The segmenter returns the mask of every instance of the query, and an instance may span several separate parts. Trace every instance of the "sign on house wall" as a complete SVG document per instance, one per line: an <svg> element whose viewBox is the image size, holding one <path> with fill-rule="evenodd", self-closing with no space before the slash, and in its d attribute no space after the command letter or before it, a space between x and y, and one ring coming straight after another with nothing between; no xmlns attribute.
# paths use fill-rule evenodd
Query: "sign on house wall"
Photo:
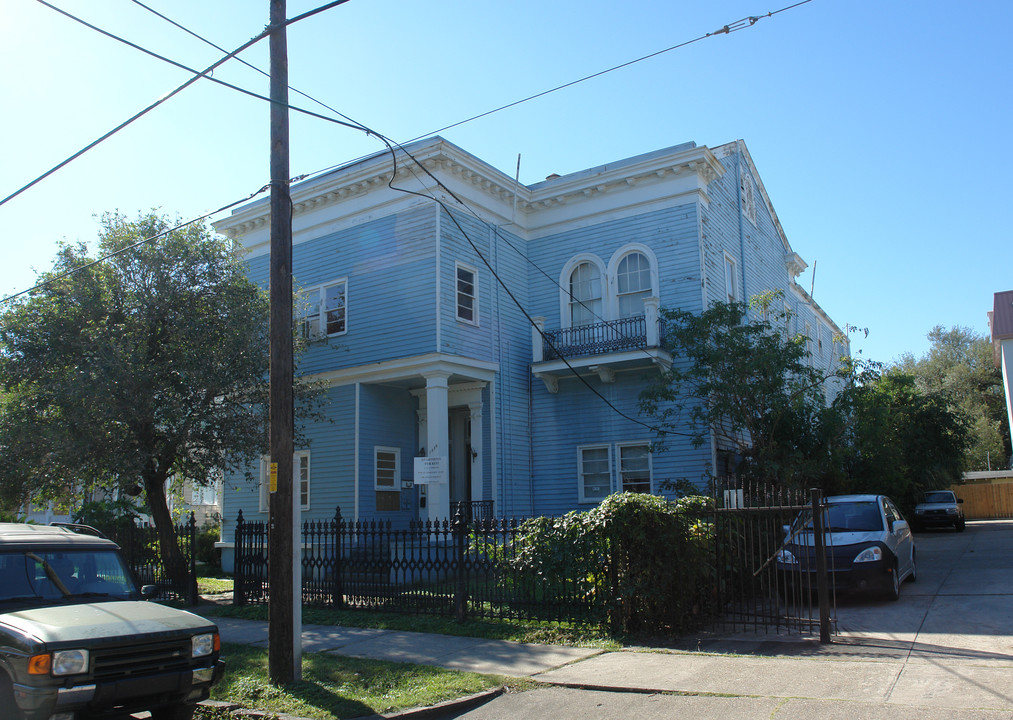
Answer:
<svg viewBox="0 0 1013 720"><path fill-rule="evenodd" d="M442 483L447 483L448 475L446 471L447 465L447 459L444 457L418 457L414 458L414 483L417 485L424 485Z"/></svg>

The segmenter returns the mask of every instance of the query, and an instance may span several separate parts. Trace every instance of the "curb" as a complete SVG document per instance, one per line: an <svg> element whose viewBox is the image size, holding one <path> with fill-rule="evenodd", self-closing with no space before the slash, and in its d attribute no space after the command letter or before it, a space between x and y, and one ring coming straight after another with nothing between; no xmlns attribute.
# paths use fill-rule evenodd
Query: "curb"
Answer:
<svg viewBox="0 0 1013 720"><path fill-rule="evenodd" d="M356 718L353 720L420 720L439 718L449 711L467 711L480 706L505 693L507 689L504 685L500 687L460 698L446 701L430 706L419 707L388 714L375 714ZM206 700L198 703L198 705L227 711L238 720L259 720L263 718L278 718L278 720L307 720L309 719L246 708L236 703L224 701Z"/></svg>

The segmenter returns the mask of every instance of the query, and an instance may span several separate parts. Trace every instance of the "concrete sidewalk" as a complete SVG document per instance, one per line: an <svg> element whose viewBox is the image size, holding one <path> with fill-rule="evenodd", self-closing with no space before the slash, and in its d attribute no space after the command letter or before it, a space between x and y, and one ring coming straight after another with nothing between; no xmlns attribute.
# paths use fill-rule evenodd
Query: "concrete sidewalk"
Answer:
<svg viewBox="0 0 1013 720"><path fill-rule="evenodd" d="M840 633L831 645L820 645L815 639L751 634L702 637L675 649L641 648L614 652L416 633L321 626L304 627L303 651L429 664L452 669L535 679L555 687L495 697L481 707L445 706L426 717L485 719L528 717L558 720L639 716L643 718L835 718L988 719L1013 716L1013 523L969 524L966 534L918 535L919 582L905 585L899 602L842 601L838 606ZM223 641L267 645L267 623L218 617Z"/></svg>

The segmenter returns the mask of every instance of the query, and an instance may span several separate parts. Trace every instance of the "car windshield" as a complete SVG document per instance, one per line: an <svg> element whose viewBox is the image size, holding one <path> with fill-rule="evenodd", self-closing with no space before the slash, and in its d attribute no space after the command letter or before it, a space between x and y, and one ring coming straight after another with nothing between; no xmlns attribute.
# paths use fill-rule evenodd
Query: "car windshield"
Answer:
<svg viewBox="0 0 1013 720"><path fill-rule="evenodd" d="M874 501L854 501L833 503L828 504L824 518L824 527L827 532L857 532L880 531L884 529L883 519L878 502ZM812 518L811 513L805 513L803 530L812 530Z"/></svg>
<svg viewBox="0 0 1013 720"><path fill-rule="evenodd" d="M926 492L924 496L924 502L929 503L955 503L955 498L952 492L946 491L937 491L935 492Z"/></svg>
<svg viewBox="0 0 1013 720"><path fill-rule="evenodd" d="M30 550L8 551L0 553L0 603L24 600L44 600L57 601L95 598L136 599L137 592L129 572L116 551L90 548L81 550Z"/></svg>

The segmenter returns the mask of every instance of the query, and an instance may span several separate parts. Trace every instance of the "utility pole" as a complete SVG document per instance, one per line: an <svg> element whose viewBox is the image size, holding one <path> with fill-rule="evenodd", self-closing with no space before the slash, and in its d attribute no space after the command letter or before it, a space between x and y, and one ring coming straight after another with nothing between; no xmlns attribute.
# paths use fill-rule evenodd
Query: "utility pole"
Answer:
<svg viewBox="0 0 1013 720"><path fill-rule="evenodd" d="M269 591L269 677L273 684L287 684L301 678L301 543L294 542L294 534L298 533L299 493L294 487L294 396L292 286L292 206L289 191L288 71L285 0L270 0L270 142L270 218L270 478Z"/></svg>

